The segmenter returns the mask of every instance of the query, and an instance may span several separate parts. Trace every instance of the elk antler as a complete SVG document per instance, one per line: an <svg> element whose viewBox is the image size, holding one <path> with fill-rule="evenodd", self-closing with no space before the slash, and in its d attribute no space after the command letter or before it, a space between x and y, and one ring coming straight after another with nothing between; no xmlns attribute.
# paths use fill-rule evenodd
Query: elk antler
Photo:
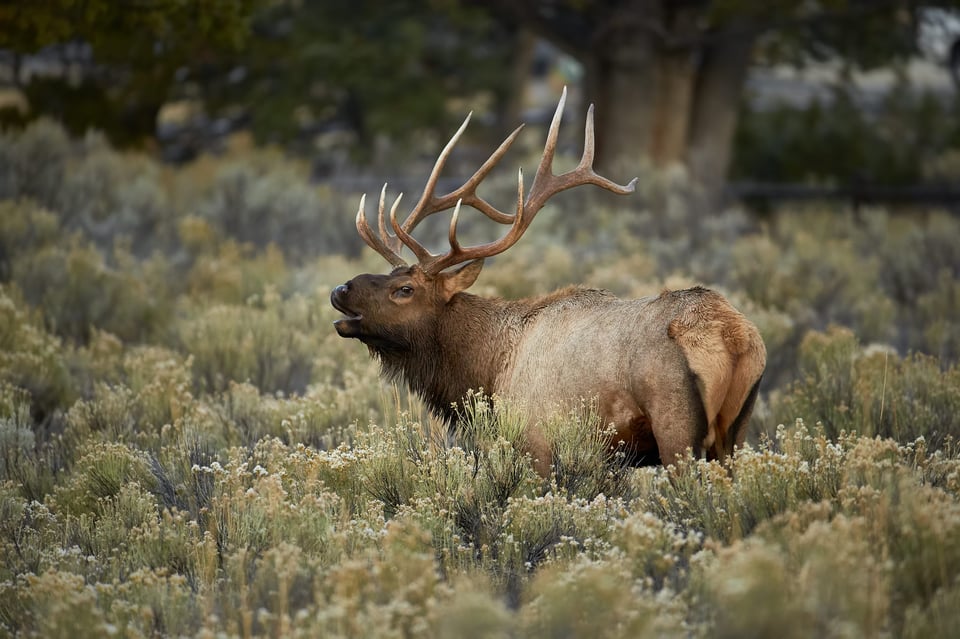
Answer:
<svg viewBox="0 0 960 639"><path fill-rule="evenodd" d="M396 212L402 193L398 196L390 211L390 222L395 236L386 228L384 212L386 184L381 194L379 205L379 236L369 227L364 212L365 195L361 200L356 222L359 233L366 243L396 267L407 265L399 255L403 245L409 247L426 273L436 274L457 264L502 253L520 239L537 213L552 195L582 184L593 184L618 194L627 194L634 191L637 178L624 187L597 174L593 171L594 144L593 105L589 107L586 120L584 150L577 168L558 176L552 173L552 163L556 149L559 127L566 98L565 87L548 131L544 152L529 193L525 200L522 169L518 172L518 192L516 213L511 215L501 212L476 194L477 187L508 150L524 125L514 130L471 178L460 187L441 197L433 195L439 176L452 150L469 123L470 114L440 154L428 179L423 194L411 213L402 224L398 222ZM497 222L511 225L509 231L498 240L473 247L461 247L455 235L461 204L470 206ZM448 209L455 206L449 230L450 251L439 255L432 254L410 235L413 228L429 215Z"/></svg>

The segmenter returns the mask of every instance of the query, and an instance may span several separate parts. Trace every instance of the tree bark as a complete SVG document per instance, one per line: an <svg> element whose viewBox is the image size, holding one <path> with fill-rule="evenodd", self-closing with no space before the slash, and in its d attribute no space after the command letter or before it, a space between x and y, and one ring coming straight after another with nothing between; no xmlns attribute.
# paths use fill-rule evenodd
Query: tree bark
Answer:
<svg viewBox="0 0 960 639"><path fill-rule="evenodd" d="M521 122L524 109L526 105L527 89L537 43L537 37L533 32L521 25L513 36L514 46L513 64L508 71L510 79L506 92L500 98L498 108L498 119L501 139L507 135Z"/></svg>
<svg viewBox="0 0 960 639"><path fill-rule="evenodd" d="M652 127L652 143L647 152L654 167L661 169L684 161L690 126L688 115L691 111L694 94L695 71L691 54L687 51L663 52L659 61L654 116Z"/></svg>
<svg viewBox="0 0 960 639"><path fill-rule="evenodd" d="M708 206L714 208L721 204L722 191L726 180L732 156L732 144L738 121L741 97L748 73L755 36L746 35L741 37L718 40L707 45L702 48L692 110L690 114L690 135L685 158L689 172L702 189Z"/></svg>
<svg viewBox="0 0 960 639"><path fill-rule="evenodd" d="M640 157L648 156L653 144L653 123L657 108L656 104L658 67L655 47L649 38L637 38L632 43L618 46L610 45L607 50L595 56L586 66L585 81L587 102L599 106L595 121L596 139L596 167L607 170L627 162L635 165Z"/></svg>
<svg viewBox="0 0 960 639"><path fill-rule="evenodd" d="M689 131L689 117L694 97L695 61L690 43L698 32L702 8L698 5L672 5L661 0L636 0L621 6L620 13L598 29L593 38L595 45L590 63L586 65L587 91L603 109L597 123L597 166L606 167L627 162L635 166L648 160L654 167L661 168L684 161ZM675 41L686 43L678 46Z"/></svg>

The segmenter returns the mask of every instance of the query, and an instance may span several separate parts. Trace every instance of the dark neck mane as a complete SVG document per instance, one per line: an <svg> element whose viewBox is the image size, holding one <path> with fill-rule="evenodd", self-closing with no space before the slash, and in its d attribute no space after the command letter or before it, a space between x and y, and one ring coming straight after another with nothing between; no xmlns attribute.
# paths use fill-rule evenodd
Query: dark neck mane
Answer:
<svg viewBox="0 0 960 639"><path fill-rule="evenodd" d="M484 298L461 292L452 298L443 315L430 326L426 326L415 341L416 347L391 350L371 349L380 361L383 375L394 381L402 380L414 391L423 398L434 413L452 423L455 413L454 404L458 404L468 391L482 389L488 393L494 392L498 375L507 364L513 346L509 341L509 331L504 330L514 313L510 312L511 303L496 299Z"/></svg>

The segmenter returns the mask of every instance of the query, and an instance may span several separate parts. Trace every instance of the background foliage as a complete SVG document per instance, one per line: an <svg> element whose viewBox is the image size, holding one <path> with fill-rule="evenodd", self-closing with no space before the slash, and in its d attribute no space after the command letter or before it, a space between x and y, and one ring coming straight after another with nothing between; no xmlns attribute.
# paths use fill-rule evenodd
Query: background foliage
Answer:
<svg viewBox="0 0 960 639"><path fill-rule="evenodd" d="M155 132L158 110L168 98L178 69L197 60L235 52L248 36L248 22L254 9L263 4L257 0L242 0L235 2L167 0L120 4L108 0L45 0L41 2L10 2L0 9L0 49L14 56L14 84L22 88L35 116L57 117L75 134L83 134L90 126L108 132L115 144L140 145ZM31 81L20 83L18 56L37 53L47 47L54 49L47 58L48 64L73 68L57 73L42 73ZM23 115L7 109L4 120L23 120Z"/></svg>
<svg viewBox="0 0 960 639"><path fill-rule="evenodd" d="M278 144L311 160L314 172L325 175L370 168L398 172L435 151L465 103L482 114L470 135L492 140L522 120L544 117L542 101L529 86L532 78L556 92L562 84L576 86L586 102L597 102L604 115L597 122L600 167L683 164L700 186L713 193L728 175L750 180L911 182L930 178L928 156L958 149L955 96L948 91L916 100L903 85L886 90L887 102L867 115L872 97L852 87L853 72L890 66L906 77L907 63L925 47L919 26L931 15L955 15L957 0L917 3L904 0L787 0L763 4L733 0L673 3L660 0L475 2L468 0L397 1L388 5L362 0L246 0L239 2L148 0L132 4L92 0L13 1L0 8L0 96L0 122L19 125L44 116L59 119L74 136L95 128L124 148L160 145L167 159L183 161L222 145L226 134L242 128L260 143ZM749 70L825 65L838 69L835 91L821 100L779 106L768 114L744 92ZM947 59L929 61L942 69Z"/></svg>

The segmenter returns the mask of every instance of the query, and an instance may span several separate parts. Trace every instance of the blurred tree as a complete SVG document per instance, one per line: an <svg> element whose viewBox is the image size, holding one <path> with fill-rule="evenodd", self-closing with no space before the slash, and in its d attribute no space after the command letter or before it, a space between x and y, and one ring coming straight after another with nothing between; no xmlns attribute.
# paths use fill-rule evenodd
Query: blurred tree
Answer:
<svg viewBox="0 0 960 639"><path fill-rule="evenodd" d="M368 0L126 0L19 0L0 6L0 49L14 53L14 74L29 103L32 117L48 114L59 118L76 134L91 126L104 130L114 144L133 145L155 134L159 107L172 99L202 104L209 117L248 125L258 141L282 143L289 148L305 147L318 132L344 132L357 150L369 160L375 132L404 144L425 131L448 131L451 100L467 97L476 105L480 92L488 98L487 110L497 119L498 112L513 108L509 52L520 46L520 30L500 26L487 12L454 0L395 0L388 3ZM53 72L40 74L17 64L27 55ZM180 158L188 157L203 140L188 140Z"/></svg>
<svg viewBox="0 0 960 639"><path fill-rule="evenodd" d="M316 133L338 131L352 137L355 149L369 161L376 133L404 144L424 131L447 132L450 101L466 97L476 104L478 93L485 92L494 110L509 103L509 74L504 72L517 37L516 29L503 29L485 12L453 0L395 0L388 2L365 0L292 0L275 2L255 15L251 38L238 57L194 68L188 80L203 97L212 113L243 112L258 140L293 145L309 143Z"/></svg>
<svg viewBox="0 0 960 639"><path fill-rule="evenodd" d="M756 58L799 63L833 58L864 68L889 62L915 48L911 0L786 0L759 2L750 0L487 0L475 3L487 6L505 23L525 25L580 61L585 69L585 96L602 107L597 120L597 166L625 163L635 166L644 157L658 167L683 162L711 200L719 194L730 164L732 144L748 68Z"/></svg>
<svg viewBox="0 0 960 639"><path fill-rule="evenodd" d="M0 4L0 48L13 55L14 81L28 98L32 115L50 114L63 121L70 130L78 134L90 127L102 129L115 144L135 145L154 134L157 113L169 95L177 70L228 51L236 51L244 41L253 9L269 0L123 0L15 0ZM19 63L29 54L35 69L25 68Z"/></svg>
<svg viewBox="0 0 960 639"><path fill-rule="evenodd" d="M806 106L782 105L757 108L745 103L742 116L750 125L738 127L735 143L736 152L731 172L732 177L756 182L793 183L810 181L845 185L870 184L889 185L944 184L956 183L960 173L960 96L953 94L951 98L915 90L902 74L889 92L872 102L868 111L854 98L853 91L844 86L833 87L829 103L813 102Z"/></svg>
<svg viewBox="0 0 960 639"><path fill-rule="evenodd" d="M583 63L587 99L598 103L598 167L623 162L635 167L643 157L660 166L683 162L710 195L718 193L727 173L748 67L757 59L798 63L835 57L865 68L887 62L914 49L913 0L435 0L158 0L10 0L0 5L0 50L13 51L15 72L34 114L55 114L77 133L92 125L106 131L115 144L132 144L154 133L158 108L172 97L204 103L208 115L246 122L259 140L295 146L313 142L321 132L345 133L355 148L369 155L375 147L375 132L396 140L406 151L425 138L430 148L451 125L447 115L465 110L454 101L466 98L503 127L517 120L519 86L528 76L532 32L551 41ZM64 70L47 76L18 68L17 60L42 50ZM960 6L960 1L934 0L923 5Z"/></svg>

